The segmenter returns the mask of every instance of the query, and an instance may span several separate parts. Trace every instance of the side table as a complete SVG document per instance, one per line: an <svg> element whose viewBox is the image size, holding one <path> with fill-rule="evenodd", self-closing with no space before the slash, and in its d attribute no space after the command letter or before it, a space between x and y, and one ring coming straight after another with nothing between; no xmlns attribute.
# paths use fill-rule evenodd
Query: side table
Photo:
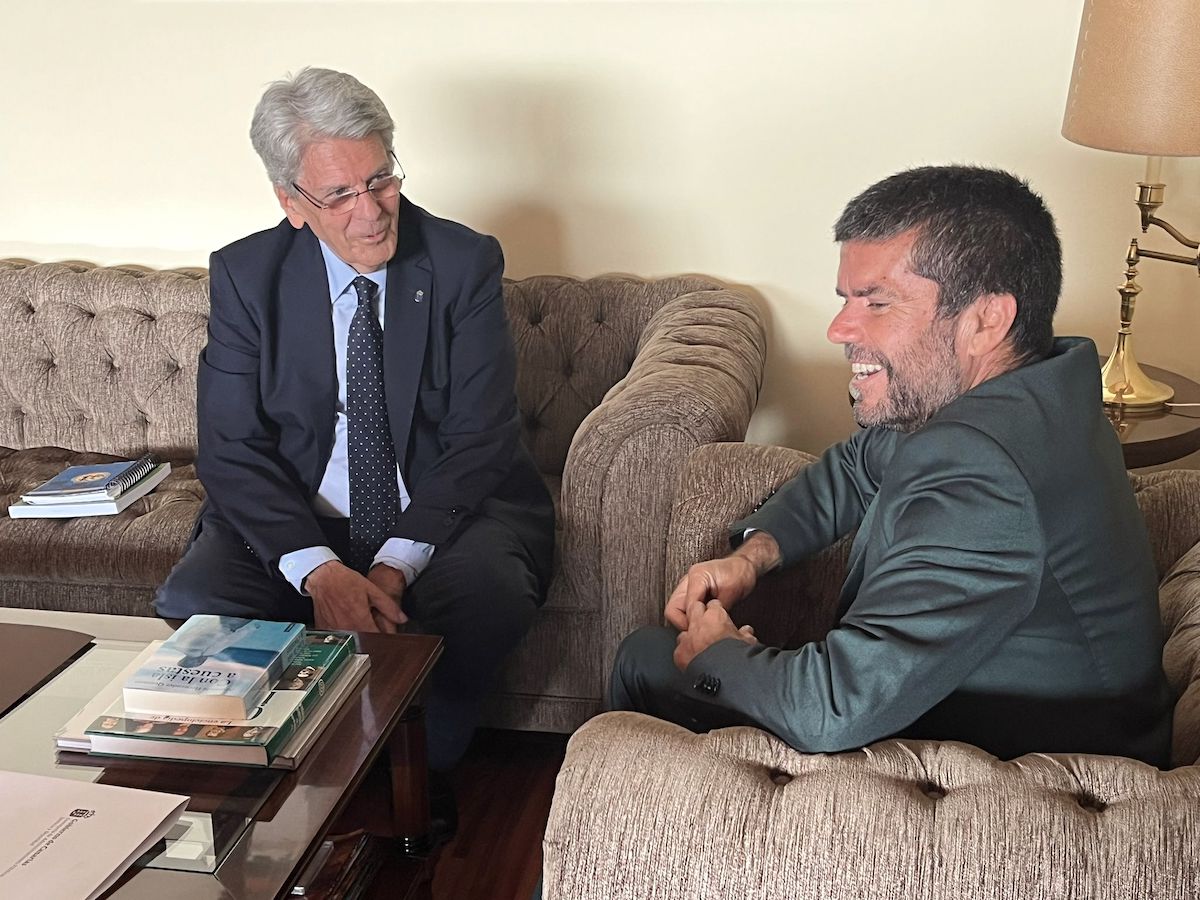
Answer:
<svg viewBox="0 0 1200 900"><path fill-rule="evenodd" d="M1132 412L1116 406L1105 406L1106 412L1115 429L1121 442L1126 467L1131 469L1163 464L1179 459L1200 449L1200 407L1176 411L1169 408L1148 412ZM1142 364L1142 368L1151 378L1169 385L1176 391L1171 403L1200 403L1200 384L1185 377L1163 369Z"/></svg>

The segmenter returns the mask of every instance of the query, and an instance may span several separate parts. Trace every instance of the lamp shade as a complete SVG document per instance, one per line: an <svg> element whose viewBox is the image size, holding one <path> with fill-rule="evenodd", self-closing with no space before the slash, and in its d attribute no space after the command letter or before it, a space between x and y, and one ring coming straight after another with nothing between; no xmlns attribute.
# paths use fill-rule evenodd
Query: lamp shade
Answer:
<svg viewBox="0 0 1200 900"><path fill-rule="evenodd" d="M1200 0L1085 0L1062 131L1069 141L1099 149L1151 156L1200 156Z"/></svg>

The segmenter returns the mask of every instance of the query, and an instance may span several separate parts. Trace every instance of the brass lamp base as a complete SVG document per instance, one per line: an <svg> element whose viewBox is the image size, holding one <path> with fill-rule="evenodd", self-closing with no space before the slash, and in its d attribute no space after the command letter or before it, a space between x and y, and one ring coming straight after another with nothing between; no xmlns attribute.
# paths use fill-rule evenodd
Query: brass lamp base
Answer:
<svg viewBox="0 0 1200 900"><path fill-rule="evenodd" d="M1163 409L1165 403L1174 397L1174 389L1148 377L1139 366L1132 348L1132 322L1137 299L1142 289L1136 282L1137 265L1143 255L1165 257L1170 255L1142 251L1136 239L1130 242L1126 259L1125 281L1117 288L1121 298L1120 324L1114 348L1101 371L1102 397L1104 404L1130 413L1151 412ZM1139 207L1144 203L1152 209L1161 203L1162 185L1139 183ZM1158 222L1152 215L1151 220Z"/></svg>
<svg viewBox="0 0 1200 900"><path fill-rule="evenodd" d="M1169 386L1149 378L1138 365L1129 342L1129 332L1118 333L1116 345L1101 371L1103 403L1107 405L1130 408L1134 411L1154 411L1162 408L1174 395L1174 390Z"/></svg>

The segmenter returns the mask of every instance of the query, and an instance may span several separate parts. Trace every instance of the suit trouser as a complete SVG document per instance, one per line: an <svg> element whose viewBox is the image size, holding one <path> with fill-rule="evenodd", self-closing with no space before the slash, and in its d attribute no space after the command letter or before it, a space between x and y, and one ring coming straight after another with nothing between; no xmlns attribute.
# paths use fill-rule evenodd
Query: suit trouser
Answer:
<svg viewBox="0 0 1200 900"><path fill-rule="evenodd" d="M671 628L659 626L645 626L627 636L618 649L610 682L609 709L640 712L681 725L697 733L719 728L740 725L763 726L744 715L719 704L716 696L701 688L697 678L679 670L672 661L678 632Z"/></svg>
<svg viewBox="0 0 1200 900"><path fill-rule="evenodd" d="M425 698L429 766L437 772L451 769L465 752L477 723L481 701L493 687L496 668L526 632L543 597L529 552L509 527L493 519L479 516L465 527L451 544L437 549L424 573L406 590L401 604L410 621L405 631L443 635L444 651L427 684ZM182 619L201 613L313 623L312 599L299 593L277 572L269 572L232 527L210 511L204 515L191 544L157 593L154 606L161 617ZM319 520L333 550L343 557L348 540L347 519Z"/></svg>

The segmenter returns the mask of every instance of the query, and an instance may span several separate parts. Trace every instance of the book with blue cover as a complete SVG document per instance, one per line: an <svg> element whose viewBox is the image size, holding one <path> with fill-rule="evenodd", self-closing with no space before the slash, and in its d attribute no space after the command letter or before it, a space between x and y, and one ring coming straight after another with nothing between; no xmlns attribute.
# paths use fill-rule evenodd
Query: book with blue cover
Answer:
<svg viewBox="0 0 1200 900"><path fill-rule="evenodd" d="M304 645L305 626L299 623L274 622L213 615L198 615L190 617L145 663L127 679L123 691L124 708L129 712L218 718L247 719Z"/></svg>
<svg viewBox="0 0 1200 900"><path fill-rule="evenodd" d="M72 466L35 488L22 494L22 500L31 504L69 502L85 502L114 499L155 470L158 463L150 453L137 460L112 462L105 464Z"/></svg>

